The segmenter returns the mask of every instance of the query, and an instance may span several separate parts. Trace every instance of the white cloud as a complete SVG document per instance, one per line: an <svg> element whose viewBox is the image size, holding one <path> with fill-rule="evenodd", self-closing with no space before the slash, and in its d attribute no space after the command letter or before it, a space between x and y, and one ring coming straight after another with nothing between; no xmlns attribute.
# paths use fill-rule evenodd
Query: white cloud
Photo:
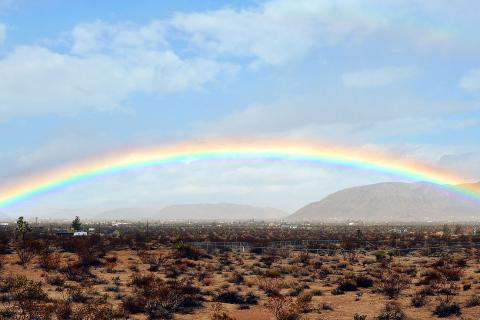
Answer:
<svg viewBox="0 0 480 320"><path fill-rule="evenodd" d="M479 46L475 38L465 37L476 24L475 9L466 19L462 19L472 2L463 2L459 5L463 10L452 10L451 5L445 2L434 4L428 1L411 1L407 4L402 1L387 1L389 2L346 0L342 1L326 0L319 1L303 0L272 0L242 9L229 8L199 13L178 13L169 21L169 25L184 33L189 42L213 55L227 55L250 58L271 65L281 65L302 57L313 50L337 46L351 47L370 40L374 40L394 49L411 50L419 49L423 51L432 49L461 50Z"/></svg>
<svg viewBox="0 0 480 320"><path fill-rule="evenodd" d="M17 48L0 61L0 120L14 116L43 114L47 113L70 114L86 110L111 110L122 106L132 93L164 94L176 91L200 88L207 83L214 81L232 69L229 65L201 58L182 59L170 50L131 49L126 54L112 55L99 53L78 55L58 53L42 47L34 46Z"/></svg>
<svg viewBox="0 0 480 320"><path fill-rule="evenodd" d="M80 24L75 27L72 32L73 41L72 52L78 54L86 54L100 52L104 52L110 50L116 52L134 48L149 49L157 49L166 47L167 43L165 40L165 27L161 21L153 21L148 24L140 26L126 23L124 24L109 24L98 20L97 22Z"/></svg>
<svg viewBox="0 0 480 320"><path fill-rule="evenodd" d="M256 58L263 62L274 65L284 64L305 54L313 48L333 44L348 37L350 40L361 37L379 28L384 22L383 18L367 18L360 16L350 15L348 11L356 9L348 7L357 7L356 1L347 1L340 3L333 1L280 0L267 2L257 7L244 10L225 9L202 13L177 13L170 22L175 28L184 31L196 45L211 52Z"/></svg>
<svg viewBox="0 0 480 320"><path fill-rule="evenodd" d="M472 70L460 80L460 86L464 89L470 91L480 91L480 69L475 69L477 70Z"/></svg>
<svg viewBox="0 0 480 320"><path fill-rule="evenodd" d="M346 73L341 76L341 79L345 86L350 87L375 87L389 85L395 82L402 81L407 79L411 77L416 73L416 69L413 67L402 67L388 66L390 67L385 67L373 69L368 69Z"/></svg>
<svg viewBox="0 0 480 320"><path fill-rule="evenodd" d="M6 37L6 33L7 29L5 24L1 24L0 22L0 45L5 41Z"/></svg>

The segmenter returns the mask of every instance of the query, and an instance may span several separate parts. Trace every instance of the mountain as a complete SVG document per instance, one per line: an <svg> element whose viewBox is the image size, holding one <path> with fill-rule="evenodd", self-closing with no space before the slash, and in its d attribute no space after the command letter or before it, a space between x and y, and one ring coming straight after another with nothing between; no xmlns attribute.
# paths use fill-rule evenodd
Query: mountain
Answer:
<svg viewBox="0 0 480 320"><path fill-rule="evenodd" d="M301 208L288 217L288 221L323 221L328 222L352 220L373 221L444 221L480 219L480 204L426 183L404 183L390 182L350 188L333 193L320 201L311 203Z"/></svg>
<svg viewBox="0 0 480 320"><path fill-rule="evenodd" d="M217 203L215 204L183 204L168 206L160 209L148 208L125 208L105 211L96 218L100 219L111 220L119 219L136 220L140 219L161 220L242 220L253 219L260 220L281 219L288 215L283 211L274 208L225 203Z"/></svg>

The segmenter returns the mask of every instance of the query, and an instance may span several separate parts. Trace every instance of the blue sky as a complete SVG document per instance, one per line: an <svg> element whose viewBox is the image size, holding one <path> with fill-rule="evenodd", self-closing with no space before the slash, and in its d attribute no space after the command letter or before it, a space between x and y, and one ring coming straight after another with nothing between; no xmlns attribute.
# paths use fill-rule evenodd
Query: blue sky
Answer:
<svg viewBox="0 0 480 320"><path fill-rule="evenodd" d="M396 1L273 0L269 1L40 1L0 0L0 181L9 181L64 164L122 148L194 139L206 140L221 137L293 137L313 141L382 151L441 167L464 176L473 181L480 180L480 74L478 25L480 5L472 1ZM371 172L340 170L336 168L257 163L253 164L201 164L185 167L181 165L129 173L76 185L32 200L13 209L46 213L59 208L103 208L133 206L157 206L175 203L202 202L238 202L277 207L291 210L341 188L394 179Z"/></svg>

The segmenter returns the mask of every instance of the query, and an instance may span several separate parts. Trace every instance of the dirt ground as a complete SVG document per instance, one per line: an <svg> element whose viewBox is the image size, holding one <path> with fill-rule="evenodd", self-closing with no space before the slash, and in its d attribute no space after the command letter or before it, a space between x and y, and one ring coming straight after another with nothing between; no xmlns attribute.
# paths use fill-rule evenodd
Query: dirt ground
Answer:
<svg viewBox="0 0 480 320"><path fill-rule="evenodd" d="M311 297L303 311L303 319L353 319L355 314L365 315L367 319L375 319L388 302L396 301L408 319L423 319L438 318L432 313L441 299L448 298L450 303L457 303L461 309L461 315L450 315L451 318L479 320L480 316L480 306L466 307L467 301L473 297L480 296L480 270L476 259L466 251L437 257L426 257L416 253L401 257L396 256L382 262L370 255L359 255L347 260L342 256L324 256L291 252L287 254L269 255L234 252L220 253L194 259L176 257L169 247L141 252L129 250L111 251L106 256L116 261L89 268L97 280L93 282L72 281L67 278L61 285L50 284L48 279L56 276L64 278L60 267L66 268L78 258L73 253L61 253L59 269L47 271L39 266L41 258L35 257L24 266L20 266L17 254L4 255L0 277L25 275L28 279L41 282L43 290L53 299L68 299L70 287L79 288L82 295L90 297L103 297L105 302L121 309L126 296L135 295L138 290L132 283L133 274L152 275L166 281L171 278L186 279L200 291L199 296L203 301L201 306L187 310L175 312L174 319L214 319L214 305L231 318L239 320L275 319L272 309L267 307L272 296L280 295L294 302L302 291ZM408 284L400 290L399 294L391 299L380 290L382 275L393 271L399 274L408 275ZM427 296L425 306L412 307L412 297L423 288L438 288L439 284L454 287L452 296L444 296L440 288ZM425 281L429 274L438 269L439 261L447 261L459 276L458 280L432 279ZM364 287L353 288L339 293L334 291L344 279L352 279L359 275L371 278L373 283ZM226 303L217 297L220 292L234 292L241 296L249 293L258 299L252 303ZM146 313L127 313L128 319L147 319ZM273 286L273 294L269 294L262 283ZM171 275L172 270L176 270L177 274Z"/></svg>

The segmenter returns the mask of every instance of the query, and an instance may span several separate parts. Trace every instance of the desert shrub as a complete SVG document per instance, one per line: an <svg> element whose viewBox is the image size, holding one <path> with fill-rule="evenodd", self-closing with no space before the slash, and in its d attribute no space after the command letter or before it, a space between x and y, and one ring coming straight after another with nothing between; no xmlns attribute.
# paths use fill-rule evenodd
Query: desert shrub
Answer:
<svg viewBox="0 0 480 320"><path fill-rule="evenodd" d="M431 268L426 270L421 274L422 278L419 282L418 284L421 285L431 285L437 282L445 280L444 279L444 277L441 272L440 273L437 269L433 269Z"/></svg>
<svg viewBox="0 0 480 320"><path fill-rule="evenodd" d="M243 304L244 302L243 298L240 295L237 291L229 290L225 290L218 293L214 296L213 301L225 303L234 304Z"/></svg>
<svg viewBox="0 0 480 320"><path fill-rule="evenodd" d="M252 292L248 292L245 297L244 299L244 303L248 305L253 305L258 304L259 298L259 297Z"/></svg>
<svg viewBox="0 0 480 320"><path fill-rule="evenodd" d="M375 257L377 262L382 262L388 259L388 253L386 251L380 250L378 252L377 250L374 254Z"/></svg>
<svg viewBox="0 0 480 320"><path fill-rule="evenodd" d="M445 277L448 281L459 281L461 277L462 273L462 269L458 267L442 267L444 268L440 268L439 270Z"/></svg>
<svg viewBox="0 0 480 320"><path fill-rule="evenodd" d="M41 268L46 271L48 271L57 270L60 266L61 258L60 254L56 252L52 252L48 250L43 250L40 255L39 264L40 268Z"/></svg>
<svg viewBox="0 0 480 320"><path fill-rule="evenodd" d="M297 298L296 301L297 307L303 312L308 312L310 309L310 305L312 300L312 296L310 293L303 291L305 292L300 293Z"/></svg>
<svg viewBox="0 0 480 320"><path fill-rule="evenodd" d="M357 313L353 316L353 320L366 320L367 316L365 315L361 315Z"/></svg>
<svg viewBox="0 0 480 320"><path fill-rule="evenodd" d="M461 315L461 309L459 305L457 303L444 301L440 301L440 302L435 308L433 312L433 314L439 317L448 317L452 315L457 315L457 316Z"/></svg>
<svg viewBox="0 0 480 320"><path fill-rule="evenodd" d="M184 312L201 305L201 298L199 289L193 286L186 281L165 281L158 277L152 274L146 275L135 274L132 278L130 285L134 286L136 291L136 296L127 298L123 303L126 310L133 309L141 309L148 313L152 317L166 317L176 312L180 311ZM132 302L135 302L132 306Z"/></svg>
<svg viewBox="0 0 480 320"><path fill-rule="evenodd" d="M432 288L437 295L443 295L445 299L450 300L454 296L458 294L459 288L455 283L446 281L441 281L443 282L438 282L433 285Z"/></svg>
<svg viewBox="0 0 480 320"><path fill-rule="evenodd" d="M187 259L198 260L201 256L202 258L202 253L197 249L190 245L181 241L177 241L179 242L174 243L173 248L177 257L182 258L189 258Z"/></svg>
<svg viewBox="0 0 480 320"><path fill-rule="evenodd" d="M471 307L480 306L480 296L472 296L466 301L465 306L467 307Z"/></svg>
<svg viewBox="0 0 480 320"><path fill-rule="evenodd" d="M407 319L407 318L404 312L403 312L398 304L394 302L390 302L386 304L384 308L376 318L378 320L403 320Z"/></svg>
<svg viewBox="0 0 480 320"><path fill-rule="evenodd" d="M309 264L311 258L309 253L307 252L302 251L295 257L294 262L299 263L305 264Z"/></svg>
<svg viewBox="0 0 480 320"><path fill-rule="evenodd" d="M14 318L14 317L16 313L13 307L9 306L5 306L0 308L0 319L7 319Z"/></svg>
<svg viewBox="0 0 480 320"><path fill-rule="evenodd" d="M258 285L259 289L263 290L267 296L272 296L279 295L279 282L275 279L270 278L266 277L262 277L258 279Z"/></svg>
<svg viewBox="0 0 480 320"><path fill-rule="evenodd" d="M87 280L95 278L94 274L91 273L89 268L84 265L77 262L71 265L69 265L60 269L60 273L61 271L66 276L68 280L82 283L83 282L87 281Z"/></svg>
<svg viewBox="0 0 480 320"><path fill-rule="evenodd" d="M121 310L115 309L109 304L89 304L87 305L83 305L74 311L70 319L75 320L101 320L122 319L126 319L125 315Z"/></svg>
<svg viewBox="0 0 480 320"><path fill-rule="evenodd" d="M231 317L225 312L221 303L216 303L212 305L210 315L210 320L233 320L235 319Z"/></svg>
<svg viewBox="0 0 480 320"><path fill-rule="evenodd" d="M231 277L230 277L228 281L235 284L239 284L243 283L245 279L244 279L243 275L242 275L238 272L234 272Z"/></svg>
<svg viewBox="0 0 480 320"><path fill-rule="evenodd" d="M344 291L337 287L337 288L332 289L331 292L332 295L341 295L345 293Z"/></svg>
<svg viewBox="0 0 480 320"><path fill-rule="evenodd" d="M308 285L304 285L306 284L302 285L296 285L288 292L288 296L295 297L299 295L301 293L306 289L308 288Z"/></svg>
<svg viewBox="0 0 480 320"><path fill-rule="evenodd" d="M275 297L270 297L266 305L267 308L271 311L274 316L276 320L296 320L300 319L301 311L297 304L293 300L293 299L289 297L279 296L273 296Z"/></svg>
<svg viewBox="0 0 480 320"><path fill-rule="evenodd" d="M426 287L422 288L422 289L418 291L418 293L426 296L434 296L435 294L434 290L432 289L434 288L429 287Z"/></svg>
<svg viewBox="0 0 480 320"><path fill-rule="evenodd" d="M357 284L353 277L347 277L343 279L342 279L339 284L338 287L339 290L344 292L349 291L356 291L357 289Z"/></svg>
<svg viewBox="0 0 480 320"><path fill-rule="evenodd" d="M127 296L123 299L122 300L122 305L123 309L132 314L142 313L145 311L145 307L147 302L145 297L141 295L133 295L131 296Z"/></svg>
<svg viewBox="0 0 480 320"><path fill-rule="evenodd" d="M63 286L65 282L65 278L63 276L59 275L55 275L53 276L47 276L46 279L47 283L51 285L58 286Z"/></svg>
<svg viewBox="0 0 480 320"><path fill-rule="evenodd" d="M139 255L141 260L143 264L149 264L149 271L153 272L158 271L160 266L164 261L165 258L160 254L154 253L142 253Z"/></svg>
<svg viewBox="0 0 480 320"><path fill-rule="evenodd" d="M326 265L322 265L319 272L321 277L324 277L333 273L333 269L330 266Z"/></svg>
<svg viewBox="0 0 480 320"><path fill-rule="evenodd" d="M16 252L18 256L19 260L19 263L24 267L31 261L35 254L34 253L29 247L21 245L16 247Z"/></svg>
<svg viewBox="0 0 480 320"><path fill-rule="evenodd" d="M367 276L360 275L354 278L357 286L361 288L369 288L373 286L374 282L371 278Z"/></svg>
<svg viewBox="0 0 480 320"><path fill-rule="evenodd" d="M55 301L54 308L54 314L56 315L57 319L72 319L73 317L73 305L71 301L69 300L58 300L60 301Z"/></svg>
<svg viewBox="0 0 480 320"><path fill-rule="evenodd" d="M14 309L6 309L7 313L11 313L7 310L15 311L15 317L18 319L45 319L47 320L51 318L52 310L46 304L48 297L42 288L42 283L30 280L23 276L18 276L14 277L9 277L2 279L0 284L1 290L6 296L2 297L14 302Z"/></svg>
<svg viewBox="0 0 480 320"><path fill-rule="evenodd" d="M6 254L10 252L10 247L9 245L11 240L11 236L4 232L0 232L0 254Z"/></svg>
<svg viewBox="0 0 480 320"><path fill-rule="evenodd" d="M425 305L427 301L427 296L421 293L417 292L418 293L415 293L411 299L411 305L416 308L422 307L425 306Z"/></svg>
<svg viewBox="0 0 480 320"><path fill-rule="evenodd" d="M69 300L76 303L84 303L88 302L89 298L82 290L81 288L77 287L71 287L67 289L67 292L69 296Z"/></svg>
<svg viewBox="0 0 480 320"><path fill-rule="evenodd" d="M409 277L403 274L394 271L390 271L383 274L379 286L379 290L391 299L396 298L400 293L403 289L407 288L410 282Z"/></svg>

